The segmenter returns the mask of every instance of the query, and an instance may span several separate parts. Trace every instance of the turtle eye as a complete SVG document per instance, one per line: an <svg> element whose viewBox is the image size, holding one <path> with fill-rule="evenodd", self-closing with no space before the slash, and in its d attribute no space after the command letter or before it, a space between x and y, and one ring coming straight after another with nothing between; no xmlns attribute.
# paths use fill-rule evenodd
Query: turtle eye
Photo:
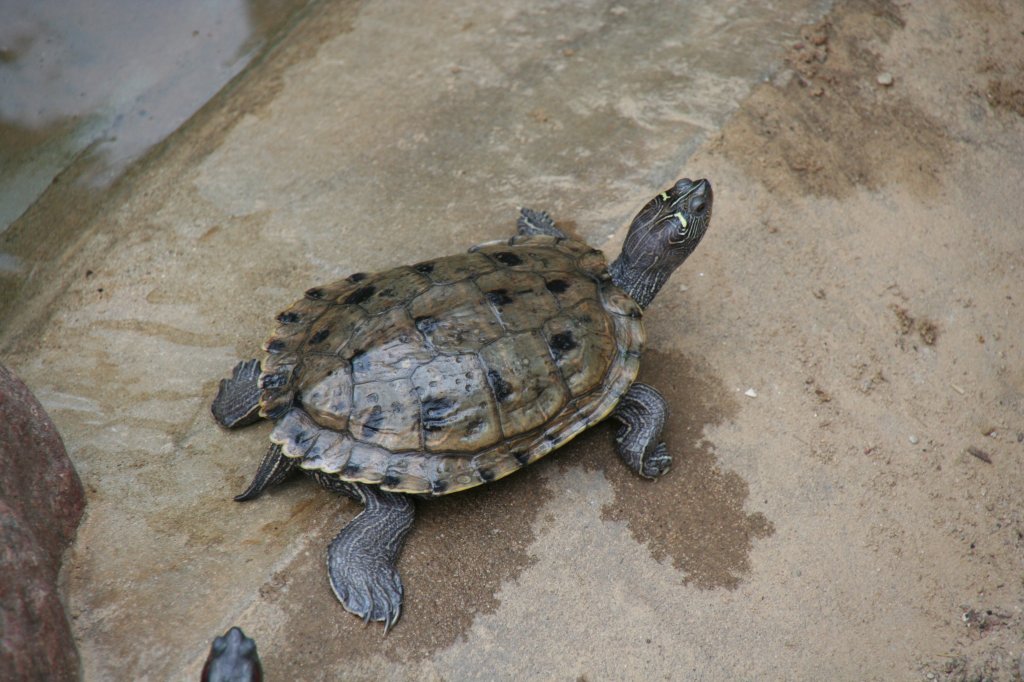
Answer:
<svg viewBox="0 0 1024 682"><path fill-rule="evenodd" d="M698 196L691 201L689 206L690 212L699 215L703 213L706 207L706 203L703 197Z"/></svg>

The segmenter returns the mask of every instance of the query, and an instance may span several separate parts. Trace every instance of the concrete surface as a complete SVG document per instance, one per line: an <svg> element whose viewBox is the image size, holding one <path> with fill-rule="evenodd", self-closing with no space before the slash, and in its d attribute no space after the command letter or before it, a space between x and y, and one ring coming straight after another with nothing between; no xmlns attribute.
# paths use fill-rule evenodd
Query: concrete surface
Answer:
<svg viewBox="0 0 1024 682"><path fill-rule="evenodd" d="M268 679L973 679L1017 679L1022 626L1024 366L1021 362L1024 144L1022 7L1019 2L739 2L701 3L528 2L494 3L337 2L320 4L275 50L118 185L70 247L35 265L36 288L5 317L0 349L53 415L87 487L90 507L64 572L86 679L194 679L212 638L236 623L257 640ZM511 232L516 205L543 207L595 245L616 251L632 214L648 197L683 174L713 179L717 212L707 239L650 308L643 377L664 390L674 409L667 431L677 466L654 485L633 479L614 458L608 428L596 429L541 463L495 485L424 505L401 562L408 596L402 619L387 638L345 613L329 593L323 547L357 508L299 479L244 507L229 499L246 485L266 441L269 424L230 434L215 428L207 412L218 379L257 349L276 312L318 282L450 252ZM12 228L24 235L61 211L57 196Z"/></svg>
<svg viewBox="0 0 1024 682"><path fill-rule="evenodd" d="M172 3L107 0L73 3L62 0L0 0L0 105L0 234L16 219L70 166L78 164L78 180L94 190L107 186L147 150L175 131L257 55L291 16L307 4L305 0L184 0ZM0 293L6 277L19 270L20 263L0 250Z"/></svg>

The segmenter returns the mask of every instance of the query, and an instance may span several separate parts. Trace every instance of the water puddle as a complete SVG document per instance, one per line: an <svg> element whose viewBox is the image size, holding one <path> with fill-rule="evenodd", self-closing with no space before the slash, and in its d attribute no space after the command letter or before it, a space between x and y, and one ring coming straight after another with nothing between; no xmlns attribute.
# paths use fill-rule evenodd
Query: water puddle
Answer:
<svg viewBox="0 0 1024 682"><path fill-rule="evenodd" d="M260 53L308 0L93 0L88 3L68 3L61 0L0 0L0 121L0 234L18 218L70 163L82 158L88 162L80 181L95 189L106 187L147 150L173 132Z"/></svg>

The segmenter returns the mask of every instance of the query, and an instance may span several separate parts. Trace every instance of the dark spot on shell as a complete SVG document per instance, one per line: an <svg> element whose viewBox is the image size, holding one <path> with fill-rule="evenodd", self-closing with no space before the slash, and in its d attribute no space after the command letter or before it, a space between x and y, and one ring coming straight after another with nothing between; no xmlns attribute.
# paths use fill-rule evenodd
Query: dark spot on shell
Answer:
<svg viewBox="0 0 1024 682"><path fill-rule="evenodd" d="M487 292L485 295L486 299L492 304L496 306L506 305L512 303L513 299L508 294L506 289L498 289Z"/></svg>
<svg viewBox="0 0 1024 682"><path fill-rule="evenodd" d="M477 469L477 474L482 481L487 482L493 481L495 477L493 470L485 468Z"/></svg>
<svg viewBox="0 0 1024 682"><path fill-rule="evenodd" d="M557 436L556 435L552 433L547 433L549 434L545 434L545 440L550 442L553 441L557 440Z"/></svg>
<svg viewBox="0 0 1024 682"><path fill-rule="evenodd" d="M550 342L550 346L555 352L556 357L560 357L564 353L576 348L578 344L574 338L571 331L567 331L552 335Z"/></svg>
<svg viewBox="0 0 1024 682"><path fill-rule="evenodd" d="M285 349L286 345L285 341L280 339L275 339L266 344L266 351L273 354L280 353Z"/></svg>
<svg viewBox="0 0 1024 682"><path fill-rule="evenodd" d="M440 430L450 425L450 419L453 413L457 411L457 406L454 401L448 398L437 398L422 402L422 424L424 429L428 431L435 431Z"/></svg>
<svg viewBox="0 0 1024 682"><path fill-rule="evenodd" d="M339 475L346 478L351 478L356 476L360 470L359 466L350 462L343 467Z"/></svg>
<svg viewBox="0 0 1024 682"><path fill-rule="evenodd" d="M529 462L529 451L518 450L513 452L512 451L512 455L521 466L526 466Z"/></svg>
<svg viewBox="0 0 1024 682"><path fill-rule="evenodd" d="M434 264L430 262L423 262L425 263L420 263L413 266L414 270L422 274L427 274L431 273L434 269Z"/></svg>
<svg viewBox="0 0 1024 682"><path fill-rule="evenodd" d="M379 432L385 418L383 411L380 405L376 405L371 409L369 417L365 421L362 427L362 438L373 438L375 433Z"/></svg>
<svg viewBox="0 0 1024 682"><path fill-rule="evenodd" d="M506 400L513 392L512 386L506 381L505 381L497 371L492 369L488 371L487 376L497 400L502 401Z"/></svg>
<svg viewBox="0 0 1024 682"><path fill-rule="evenodd" d="M358 272L354 273L347 277L347 281L355 283L366 279L368 275L366 273Z"/></svg>
<svg viewBox="0 0 1024 682"><path fill-rule="evenodd" d="M449 486L447 482L439 480L431 481L431 493L434 495L442 495L447 490Z"/></svg>
<svg viewBox="0 0 1024 682"><path fill-rule="evenodd" d="M522 259L514 253L510 252L499 252L494 254L494 258L500 262L508 266L514 266L522 264Z"/></svg>
<svg viewBox="0 0 1024 682"><path fill-rule="evenodd" d="M318 344L323 342L330 334L330 328L325 328L318 331L310 337L309 342L312 344Z"/></svg>
<svg viewBox="0 0 1024 682"><path fill-rule="evenodd" d="M282 312L276 318L279 323L286 324L293 324L298 322L301 320L301 316L297 313L293 312Z"/></svg>
<svg viewBox="0 0 1024 682"><path fill-rule="evenodd" d="M287 380L286 374L270 374L264 375L260 378L260 387L264 389L269 389L278 388L286 384Z"/></svg>
<svg viewBox="0 0 1024 682"><path fill-rule="evenodd" d="M414 324L421 333L426 334L432 333L437 328L437 320L429 316L425 316L421 317L417 317L414 321Z"/></svg>
<svg viewBox="0 0 1024 682"><path fill-rule="evenodd" d="M557 294L563 293L570 287L569 283L564 280L558 279L546 282L546 288L551 292Z"/></svg>
<svg viewBox="0 0 1024 682"><path fill-rule="evenodd" d="M371 368L369 360L364 351L357 351L350 359L354 373L364 374L369 372Z"/></svg>
<svg viewBox="0 0 1024 682"><path fill-rule="evenodd" d="M344 303L349 304L357 304L367 301L376 291L376 287L372 285L368 285L357 290L351 294L345 299Z"/></svg>
<svg viewBox="0 0 1024 682"><path fill-rule="evenodd" d="M394 487L398 486L400 482L400 478L396 475L392 474L386 474L381 482L382 486L389 487Z"/></svg>
<svg viewBox="0 0 1024 682"><path fill-rule="evenodd" d="M318 287L316 288L312 288L306 291L305 294L306 297L313 300L320 300L324 298L325 294L324 290Z"/></svg>

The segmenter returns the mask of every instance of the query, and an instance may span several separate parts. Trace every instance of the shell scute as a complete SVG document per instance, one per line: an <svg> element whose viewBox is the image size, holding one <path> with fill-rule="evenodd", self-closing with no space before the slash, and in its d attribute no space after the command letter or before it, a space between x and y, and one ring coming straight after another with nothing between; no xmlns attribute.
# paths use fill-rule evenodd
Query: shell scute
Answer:
<svg viewBox="0 0 1024 682"><path fill-rule="evenodd" d="M434 286L411 301L408 307L416 328L432 348L444 353L459 353L476 350L497 339L504 333L499 320L487 303L483 293L472 281L463 281L453 284Z"/></svg>
<svg viewBox="0 0 1024 682"><path fill-rule="evenodd" d="M335 305L327 308L309 324L303 337L303 352L309 353L336 354L340 353L346 346L353 333L368 316L359 306L351 305ZM275 334L275 338L282 328L291 331L291 325L282 325Z"/></svg>
<svg viewBox="0 0 1024 682"><path fill-rule="evenodd" d="M302 391L302 403L312 418L318 423L333 429L344 430L349 427L349 418L355 404L353 396L353 384L351 372L348 366L341 363L334 356L321 356L310 362L305 370L314 375L306 384L310 386ZM315 375L323 375L319 381L314 380Z"/></svg>
<svg viewBox="0 0 1024 682"><path fill-rule="evenodd" d="M480 356L487 371L487 375L496 396L500 396L496 403L503 433L507 435L526 433L541 426L557 414L567 401L568 393L557 367L551 357L545 340L537 331L503 337L481 350Z"/></svg>
<svg viewBox="0 0 1024 682"><path fill-rule="evenodd" d="M506 331L515 332L537 329L544 320L559 311L558 304L553 294L549 292L542 277L536 273L524 271L497 271L477 278L476 284L484 293L486 300Z"/></svg>
<svg viewBox="0 0 1024 682"><path fill-rule="evenodd" d="M599 387L615 357L617 349L615 341L611 334L612 330L606 316L596 314L592 309L592 303L584 301L564 314L549 320L544 326L544 335L556 364L571 393L575 397L583 395Z"/></svg>
<svg viewBox="0 0 1024 682"><path fill-rule="evenodd" d="M472 453L498 443L503 435L494 403L480 358L473 353L451 356L441 355L417 370L412 378L418 400L425 451L432 452Z"/></svg>
<svg viewBox="0 0 1024 682"><path fill-rule="evenodd" d="M368 381L391 381L408 377L421 365L434 357L435 352L428 347L418 332L412 320L403 308L395 308L385 313L368 319L349 337L341 356L351 363L354 382L358 384Z"/></svg>
<svg viewBox="0 0 1024 682"><path fill-rule="evenodd" d="M598 286L591 278L585 278L569 272L554 271L542 273L545 283L546 290L551 293L562 310L568 309L585 300L598 300Z"/></svg>
<svg viewBox="0 0 1024 682"><path fill-rule="evenodd" d="M354 396L349 428L355 439L393 451L418 451L422 448L419 403L412 380L407 377L391 381L374 381L356 385L353 390Z"/></svg>
<svg viewBox="0 0 1024 682"><path fill-rule="evenodd" d="M497 269L494 263L482 254L472 252L446 257L424 262L413 266L414 270L425 275L435 284L450 284Z"/></svg>
<svg viewBox="0 0 1024 682"><path fill-rule="evenodd" d="M486 255L498 268L499 272L506 268L513 270L529 271L533 272L548 270L568 270L574 267L574 254L560 248L553 242L547 242L553 238L544 236L547 238L533 237L517 242L513 239L507 242L497 242L476 247L474 253Z"/></svg>
<svg viewBox="0 0 1024 682"><path fill-rule="evenodd" d="M351 454L345 467L342 471L342 475L349 480L365 483L378 484L382 482L386 474L392 453L381 447L355 441L352 445Z"/></svg>
<svg viewBox="0 0 1024 682"><path fill-rule="evenodd" d="M393 454L390 459L380 486L382 489L413 494L427 494L431 493L432 467L427 459L408 457L401 454Z"/></svg>
<svg viewBox="0 0 1024 682"><path fill-rule="evenodd" d="M377 315L398 306L402 306L414 297L430 288L432 283L429 278L411 268L399 268L390 272L387 278L379 278L372 294L358 304L370 315Z"/></svg>
<svg viewBox="0 0 1024 682"><path fill-rule="evenodd" d="M610 277L608 273L606 256L600 250L592 249L578 256L576 260L576 267L583 272L588 273L603 281L610 281Z"/></svg>

